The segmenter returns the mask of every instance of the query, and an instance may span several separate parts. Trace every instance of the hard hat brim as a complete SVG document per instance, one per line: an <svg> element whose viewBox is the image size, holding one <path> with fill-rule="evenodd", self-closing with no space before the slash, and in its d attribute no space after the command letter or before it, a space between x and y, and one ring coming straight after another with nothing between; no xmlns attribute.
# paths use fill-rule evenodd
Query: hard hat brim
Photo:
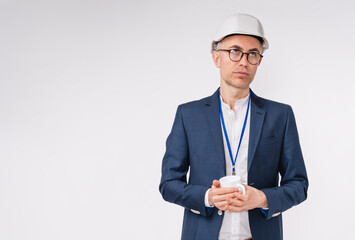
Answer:
<svg viewBox="0 0 355 240"><path fill-rule="evenodd" d="M254 37L258 37L262 39L263 41L263 47L264 49L268 49L269 48L269 44L266 38L262 36L255 35L245 32L240 32L236 33L233 33L223 36L218 39L213 41L213 43L217 43L221 41L225 38L233 35L245 35Z"/></svg>

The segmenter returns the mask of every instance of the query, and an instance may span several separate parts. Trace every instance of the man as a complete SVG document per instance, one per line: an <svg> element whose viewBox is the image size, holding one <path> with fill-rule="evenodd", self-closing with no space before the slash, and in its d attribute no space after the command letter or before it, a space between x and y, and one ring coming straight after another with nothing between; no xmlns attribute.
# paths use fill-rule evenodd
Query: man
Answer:
<svg viewBox="0 0 355 240"><path fill-rule="evenodd" d="M244 14L237 14L229 17L222 23L215 39L212 43L212 57L216 67L220 69L220 88L210 97L184 104L178 107L172 130L166 142L166 151L162 164L162 176L159 188L164 200L181 205L185 208L182 233L182 239L199 239L203 240L216 239L232 239L277 240L282 239L282 212L303 201L307 198L308 180L299 142L295 119L290 106L258 97L250 89L250 85L262 60L264 50L268 48L268 43L264 35L263 28L259 20L252 16ZM245 195L236 188L221 188L218 179L227 175L240 175L246 189ZM190 171L188 182L186 175Z"/></svg>

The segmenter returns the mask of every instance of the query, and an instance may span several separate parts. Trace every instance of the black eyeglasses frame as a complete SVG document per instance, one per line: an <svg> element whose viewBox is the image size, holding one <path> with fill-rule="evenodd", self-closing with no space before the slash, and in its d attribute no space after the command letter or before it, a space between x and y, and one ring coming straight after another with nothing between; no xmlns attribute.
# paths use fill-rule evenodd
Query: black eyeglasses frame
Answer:
<svg viewBox="0 0 355 240"><path fill-rule="evenodd" d="M218 49L215 51L224 51L229 52L229 56L230 60L234 62L238 62L243 58L244 54L247 55L247 60L250 64L255 65L259 64L261 60L263 57L263 55L255 51L247 53L240 51L242 50L236 49ZM249 54L252 54L250 53L255 53L261 56L260 57L260 58L258 62L256 63L251 63L249 60ZM239 60L235 61L237 60L232 60L231 55L231 51L234 51L232 50L237 50L241 52L242 54Z"/></svg>

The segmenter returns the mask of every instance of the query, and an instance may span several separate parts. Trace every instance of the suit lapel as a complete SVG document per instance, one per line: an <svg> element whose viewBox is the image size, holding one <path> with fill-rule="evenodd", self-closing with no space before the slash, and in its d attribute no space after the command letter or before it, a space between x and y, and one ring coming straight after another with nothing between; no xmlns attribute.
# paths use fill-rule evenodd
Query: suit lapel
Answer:
<svg viewBox="0 0 355 240"><path fill-rule="evenodd" d="M225 176L225 161L224 154L223 139L221 125L220 121L219 104L219 88L211 97L207 98L207 100L205 106L205 110L209 124L213 137L215 146L217 151L218 157L217 161L221 163L219 166L223 166L223 172Z"/></svg>
<svg viewBox="0 0 355 240"><path fill-rule="evenodd" d="M223 164L218 165L223 167L223 171L225 174L225 156L224 149L222 132L220 120L219 105L219 88L211 97L207 98L205 106L205 110L209 124L213 137L215 146L219 157L217 161ZM251 108L249 141L248 158L248 172L250 168L255 154L256 148L260 138L265 116L265 111L262 104L259 100L257 96L251 91Z"/></svg>
<svg viewBox="0 0 355 240"><path fill-rule="evenodd" d="M265 111L264 111L262 103L259 101L257 96L251 91L252 104L251 106L250 127L249 143L248 156L248 173L250 168L255 154L256 148L260 138L261 133L265 115Z"/></svg>

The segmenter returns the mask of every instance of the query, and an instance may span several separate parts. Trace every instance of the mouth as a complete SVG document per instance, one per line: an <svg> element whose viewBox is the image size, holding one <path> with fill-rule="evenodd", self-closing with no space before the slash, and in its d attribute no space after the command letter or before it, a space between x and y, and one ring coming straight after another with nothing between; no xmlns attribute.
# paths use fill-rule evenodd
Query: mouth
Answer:
<svg viewBox="0 0 355 240"><path fill-rule="evenodd" d="M246 72L238 71L233 73L241 77L248 77L250 74Z"/></svg>

